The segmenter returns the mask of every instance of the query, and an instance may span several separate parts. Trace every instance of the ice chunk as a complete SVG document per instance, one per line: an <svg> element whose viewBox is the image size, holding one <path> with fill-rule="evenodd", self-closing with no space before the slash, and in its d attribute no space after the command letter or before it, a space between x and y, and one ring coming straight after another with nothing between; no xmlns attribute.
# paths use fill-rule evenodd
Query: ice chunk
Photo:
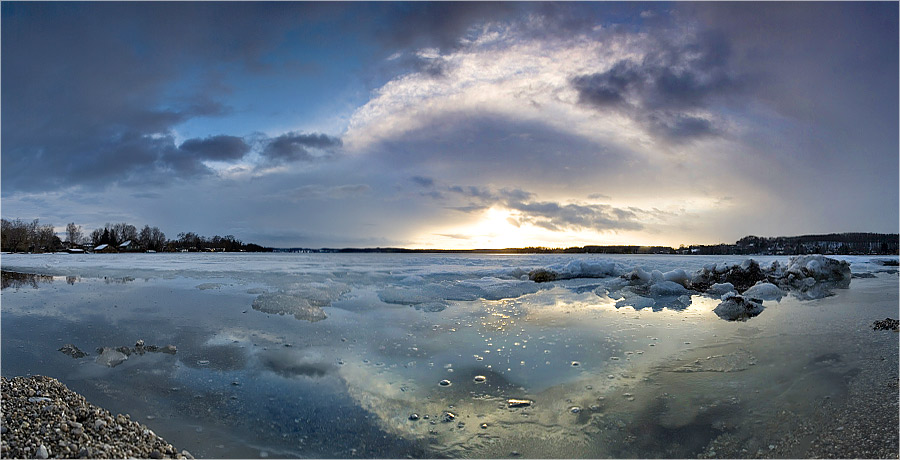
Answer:
<svg viewBox="0 0 900 460"><path fill-rule="evenodd" d="M828 258L821 255L806 255L792 257L785 270L785 275L791 274L798 278L812 277L817 281L832 281L836 282L851 278L850 264L845 261Z"/></svg>
<svg viewBox="0 0 900 460"><path fill-rule="evenodd" d="M656 301L652 298L646 297L632 293L626 290L622 293L624 297L616 302L615 307L618 308L630 306L637 310L645 308L651 308L656 306Z"/></svg>
<svg viewBox="0 0 900 460"><path fill-rule="evenodd" d="M743 292L744 296L749 298L763 300L776 300L780 301L785 294L779 287L771 283L765 282L760 282Z"/></svg>
<svg viewBox="0 0 900 460"><path fill-rule="evenodd" d="M728 321L745 321L760 314L764 308L761 303L755 301L739 295L728 296L713 310L719 317Z"/></svg>
<svg viewBox="0 0 900 460"><path fill-rule="evenodd" d="M536 282L546 282L560 280L582 278L600 278L614 276L620 272L615 262L604 260L574 260L567 263L554 264L544 268L538 268L529 272L529 279Z"/></svg>
<svg viewBox="0 0 900 460"><path fill-rule="evenodd" d="M689 291L682 285L672 281L660 281L650 286L650 294L655 297L666 296L680 296L685 294Z"/></svg>
<svg viewBox="0 0 900 460"><path fill-rule="evenodd" d="M626 279L631 281L636 284L649 284L652 280L652 275L639 267L635 267L632 271L622 276Z"/></svg>
<svg viewBox="0 0 900 460"><path fill-rule="evenodd" d="M420 291L411 289L395 287L387 287L378 292L379 299L386 303L404 305L414 305L424 303L433 300L431 297L427 296Z"/></svg>
<svg viewBox="0 0 900 460"><path fill-rule="evenodd" d="M663 279L673 282L677 283L685 287L688 287L690 280L689 276L684 270L680 269L677 269L670 271L663 274Z"/></svg>
<svg viewBox="0 0 900 460"><path fill-rule="evenodd" d="M722 296L735 291L734 287L731 283L725 282L727 283L716 283L711 286L706 290L706 294L714 296Z"/></svg>

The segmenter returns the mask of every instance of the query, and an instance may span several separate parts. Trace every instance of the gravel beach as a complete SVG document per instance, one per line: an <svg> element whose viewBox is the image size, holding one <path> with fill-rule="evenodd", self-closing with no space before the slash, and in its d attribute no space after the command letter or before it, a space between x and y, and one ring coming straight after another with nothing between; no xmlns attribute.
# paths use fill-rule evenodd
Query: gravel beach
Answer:
<svg viewBox="0 0 900 460"><path fill-rule="evenodd" d="M9 458L194 458L186 451L177 449L143 425L130 420L128 415L113 415L108 411L91 404L82 396L69 389L56 379L43 376L2 378L2 419L0 457Z"/></svg>

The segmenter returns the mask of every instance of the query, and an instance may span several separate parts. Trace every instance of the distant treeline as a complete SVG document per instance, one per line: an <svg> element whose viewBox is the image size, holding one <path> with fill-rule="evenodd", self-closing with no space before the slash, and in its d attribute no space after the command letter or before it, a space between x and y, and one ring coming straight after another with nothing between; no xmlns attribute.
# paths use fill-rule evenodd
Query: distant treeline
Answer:
<svg viewBox="0 0 900 460"><path fill-rule="evenodd" d="M0 228L0 250L10 252L56 252L70 249L95 250L106 252L142 252L146 251L169 252L187 251L192 252L269 252L273 250L253 243L245 244L232 235L207 237L191 232L179 233L176 239L169 240L158 227L146 225L140 230L135 226L127 223L107 224L102 228L95 229L89 235L85 235L81 226L72 223L67 224L64 241L55 234L53 225L41 225L38 219L28 222L18 219L12 220L2 219L2 228Z"/></svg>
<svg viewBox="0 0 900 460"><path fill-rule="evenodd" d="M502 254L651 254L738 255L774 255L821 254L847 255L862 254L897 254L900 249L900 234L860 233L836 233L820 235L808 235L788 237L761 237L751 236L745 237L733 244L701 245L681 246L677 248L657 246L616 245L602 246L596 245L562 248L534 247L495 249L475 249L467 250L437 249L375 248L323 248L319 249L305 248L294 248L276 249L277 252L348 253L399 253Z"/></svg>

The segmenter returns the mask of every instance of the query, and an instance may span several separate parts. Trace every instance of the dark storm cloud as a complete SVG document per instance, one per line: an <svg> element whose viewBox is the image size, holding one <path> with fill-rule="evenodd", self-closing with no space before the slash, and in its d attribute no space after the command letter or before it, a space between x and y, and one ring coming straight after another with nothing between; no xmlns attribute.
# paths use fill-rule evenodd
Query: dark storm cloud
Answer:
<svg viewBox="0 0 900 460"><path fill-rule="evenodd" d="M250 150L250 146L240 137L224 135L218 135L205 138L196 138L186 140L179 148L196 156L210 160L224 161L241 159Z"/></svg>
<svg viewBox="0 0 900 460"><path fill-rule="evenodd" d="M430 188L434 186L435 182L433 178L421 176L412 176L411 181L420 186L426 188Z"/></svg>
<svg viewBox="0 0 900 460"><path fill-rule="evenodd" d="M644 124L650 131L672 140L691 139L717 134L718 132L711 121L705 118L692 116L680 113L673 113L661 111L648 114L644 120Z"/></svg>
<svg viewBox="0 0 900 460"><path fill-rule="evenodd" d="M731 48L727 38L719 32L701 32L695 39L679 44L673 44L661 38L654 41L654 47L641 61L621 60L605 71L575 76L570 83L578 93L580 103L602 110L616 110L629 116L643 125L651 132L673 140L692 138L718 133L714 121L691 115L689 111L706 107L716 99L735 97L747 88L748 77L737 74L730 64Z"/></svg>
<svg viewBox="0 0 900 460"><path fill-rule="evenodd" d="M323 134L305 134L290 132L269 140L261 151L261 155L269 161L275 164L298 161L310 161L332 155L343 145L341 139Z"/></svg>
<svg viewBox="0 0 900 460"><path fill-rule="evenodd" d="M390 47L401 47L412 46L416 48L436 47L445 50L456 48L470 27L493 20L508 18L521 11L522 5L510 2L410 2L401 4L389 3L375 4L374 9L388 19L376 27L376 36Z"/></svg>
<svg viewBox="0 0 900 460"><path fill-rule="evenodd" d="M209 172L196 159L236 158L241 149L234 138L230 147L213 153L189 142L180 150L168 136L174 127L191 119L226 115L232 110L221 101L228 90L217 70L223 66L263 73L270 67L263 58L283 42L288 32L302 26L302 21L323 17L340 8L325 5L290 3L119 3L3 2L2 7L2 115L3 161L2 176L3 192L37 191L81 185L94 188L139 181L165 180L166 174L174 171L177 178ZM188 73L199 68L204 70L184 81Z"/></svg>

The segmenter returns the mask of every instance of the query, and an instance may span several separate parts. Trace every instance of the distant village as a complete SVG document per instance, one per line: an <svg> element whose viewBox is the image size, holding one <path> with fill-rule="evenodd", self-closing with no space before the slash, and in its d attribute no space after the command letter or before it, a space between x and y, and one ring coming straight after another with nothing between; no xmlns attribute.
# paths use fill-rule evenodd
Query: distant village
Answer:
<svg viewBox="0 0 900 460"><path fill-rule="evenodd" d="M0 250L7 252L43 253L50 252L89 253L182 252L271 252L272 248L267 248L251 243L245 244L231 235L207 237L191 232L179 233L176 239L167 239L165 234L156 227L144 226L140 231L133 225L125 223L107 224L102 228L95 229L89 235L85 235L80 226L73 223L68 223L63 239L57 235L53 225L41 225L38 219L32 221L12 220L2 219L2 228L0 228Z"/></svg>
<svg viewBox="0 0 900 460"><path fill-rule="evenodd" d="M669 254L692 255L785 255L808 254L844 255L900 254L900 235L876 233L840 233L783 237L767 237L747 236L732 244L680 246L676 248L661 246L613 245L558 248L536 247L496 249L471 249L467 250L387 248L271 248L251 243L245 244L232 235L207 237L191 232L179 233L176 239L167 239L165 234L156 227L145 226L141 229L126 223L108 224L85 235L81 226L69 222L62 239L56 233L53 225L41 225L38 219L31 221L2 219L0 231L0 251L27 253L63 252L78 253L193 252L279 252L302 253L464 253L487 254Z"/></svg>

